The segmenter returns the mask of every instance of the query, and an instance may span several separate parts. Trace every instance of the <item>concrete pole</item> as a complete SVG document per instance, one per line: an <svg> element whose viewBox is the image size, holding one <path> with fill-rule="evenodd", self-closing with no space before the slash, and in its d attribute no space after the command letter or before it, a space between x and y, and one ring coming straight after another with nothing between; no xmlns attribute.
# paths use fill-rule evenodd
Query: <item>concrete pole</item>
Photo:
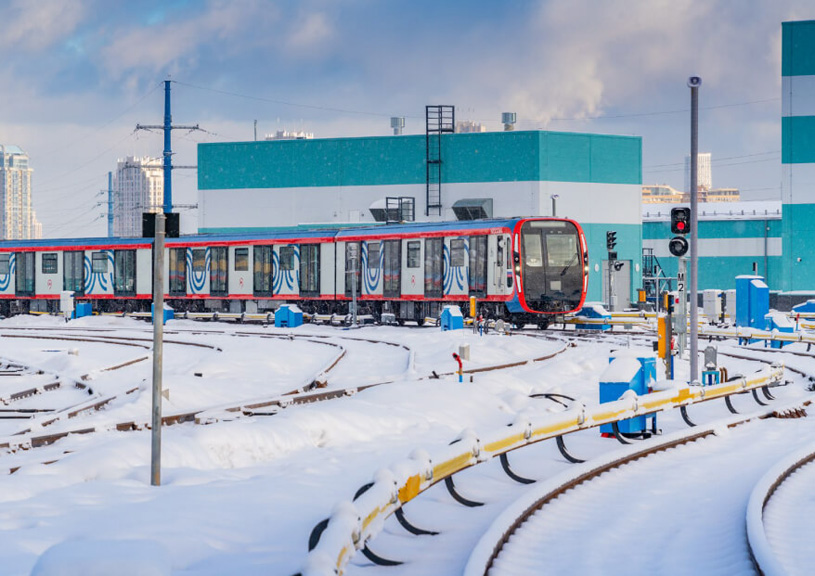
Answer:
<svg viewBox="0 0 815 576"><path fill-rule="evenodd" d="M687 81L691 91L691 170L690 179L691 189L690 193L691 225L690 252L691 267L690 276L690 371L689 378L690 382L698 381L699 376L698 365L698 189L698 90L702 83L701 77L693 76Z"/></svg>
<svg viewBox="0 0 815 576"><path fill-rule="evenodd" d="M163 342L164 306L163 281L165 225L165 214L157 213L155 223L154 262L153 281L153 375L152 398L152 424L151 477L151 485L160 486L161 448L161 405L163 358Z"/></svg>

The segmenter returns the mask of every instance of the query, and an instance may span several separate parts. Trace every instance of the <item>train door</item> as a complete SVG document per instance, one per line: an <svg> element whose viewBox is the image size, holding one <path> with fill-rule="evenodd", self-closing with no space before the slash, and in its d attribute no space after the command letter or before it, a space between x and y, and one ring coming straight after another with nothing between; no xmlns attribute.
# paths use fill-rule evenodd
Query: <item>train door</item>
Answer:
<svg viewBox="0 0 815 576"><path fill-rule="evenodd" d="M471 296L484 297L487 293L487 264L488 236L471 236L469 239L469 254L468 285L469 293Z"/></svg>
<svg viewBox="0 0 815 576"><path fill-rule="evenodd" d="M401 295L401 240L387 240L382 243L384 252L383 261L383 296L386 298L399 298Z"/></svg>
<svg viewBox="0 0 815 576"><path fill-rule="evenodd" d="M210 286L209 295L223 297L228 296L229 291L228 280L228 272L229 268L228 259L228 247L212 247L210 250Z"/></svg>
<svg viewBox="0 0 815 576"><path fill-rule="evenodd" d="M426 298L442 298L443 294L443 238L429 238L425 240L424 277L424 283L425 287L424 294Z"/></svg>
<svg viewBox="0 0 815 576"><path fill-rule="evenodd" d="M253 253L253 294L256 296L272 296L272 247L268 245L261 246L254 246Z"/></svg>
<svg viewBox="0 0 815 576"><path fill-rule="evenodd" d="M128 249L130 250L114 250L114 294L118 296L135 296L136 292L136 250Z"/></svg>
<svg viewBox="0 0 815 576"><path fill-rule="evenodd" d="M74 296L82 296L84 293L84 251L65 251L63 254L63 289L74 292Z"/></svg>
<svg viewBox="0 0 815 576"><path fill-rule="evenodd" d="M35 296L35 252L17 252L15 260L16 262L15 282L16 296Z"/></svg>
<svg viewBox="0 0 815 576"><path fill-rule="evenodd" d="M186 296L187 275L186 272L186 248L170 248L168 255L169 278L168 293L171 296Z"/></svg>
<svg viewBox="0 0 815 576"><path fill-rule="evenodd" d="M360 242L347 242L345 245L345 296L350 298L354 295L361 295L360 252Z"/></svg>
<svg viewBox="0 0 815 576"><path fill-rule="evenodd" d="M300 296L315 297L320 297L320 250L321 246L318 244L304 244L300 246L300 265L299 292Z"/></svg>

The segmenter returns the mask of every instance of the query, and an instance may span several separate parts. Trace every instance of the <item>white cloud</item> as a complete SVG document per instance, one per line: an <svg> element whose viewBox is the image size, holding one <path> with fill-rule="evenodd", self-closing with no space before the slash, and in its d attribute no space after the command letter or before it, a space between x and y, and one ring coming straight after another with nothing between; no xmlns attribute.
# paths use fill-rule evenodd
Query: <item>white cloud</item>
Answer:
<svg viewBox="0 0 815 576"><path fill-rule="evenodd" d="M15 50L40 51L55 44L70 35L81 21L86 11L85 6L80 2L67 2L63 0L13 0L0 9L0 20L4 32L0 36L0 47Z"/></svg>

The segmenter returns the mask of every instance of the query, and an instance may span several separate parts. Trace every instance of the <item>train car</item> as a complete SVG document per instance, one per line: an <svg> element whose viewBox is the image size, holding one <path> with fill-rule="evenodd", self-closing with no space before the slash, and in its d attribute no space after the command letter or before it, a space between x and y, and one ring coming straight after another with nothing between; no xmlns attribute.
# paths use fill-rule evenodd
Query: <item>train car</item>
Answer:
<svg viewBox="0 0 815 576"><path fill-rule="evenodd" d="M431 223L404 223L363 227L296 229L264 234L196 235L166 240L164 291L169 305L180 311L260 312L274 309L284 302L295 302L308 313L348 313L350 303L356 299L359 312L377 317L390 312L399 322L437 316L443 304L458 303L468 312L470 297L475 295L479 314L546 326L553 317L579 309L586 297L588 256L583 231L575 221L555 218L516 218L510 219ZM152 287L152 239L103 239L0 242L0 312L7 314L36 310L56 311L61 291L72 290L78 300L91 301L97 311L128 311L149 309Z"/></svg>

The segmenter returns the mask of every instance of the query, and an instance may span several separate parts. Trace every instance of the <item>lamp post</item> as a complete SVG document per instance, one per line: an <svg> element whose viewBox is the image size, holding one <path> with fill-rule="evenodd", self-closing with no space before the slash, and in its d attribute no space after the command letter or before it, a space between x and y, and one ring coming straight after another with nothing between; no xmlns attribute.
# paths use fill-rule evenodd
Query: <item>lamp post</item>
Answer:
<svg viewBox="0 0 815 576"><path fill-rule="evenodd" d="M556 202L560 195L556 194L552 194L550 197L552 202L552 217L556 217Z"/></svg>

